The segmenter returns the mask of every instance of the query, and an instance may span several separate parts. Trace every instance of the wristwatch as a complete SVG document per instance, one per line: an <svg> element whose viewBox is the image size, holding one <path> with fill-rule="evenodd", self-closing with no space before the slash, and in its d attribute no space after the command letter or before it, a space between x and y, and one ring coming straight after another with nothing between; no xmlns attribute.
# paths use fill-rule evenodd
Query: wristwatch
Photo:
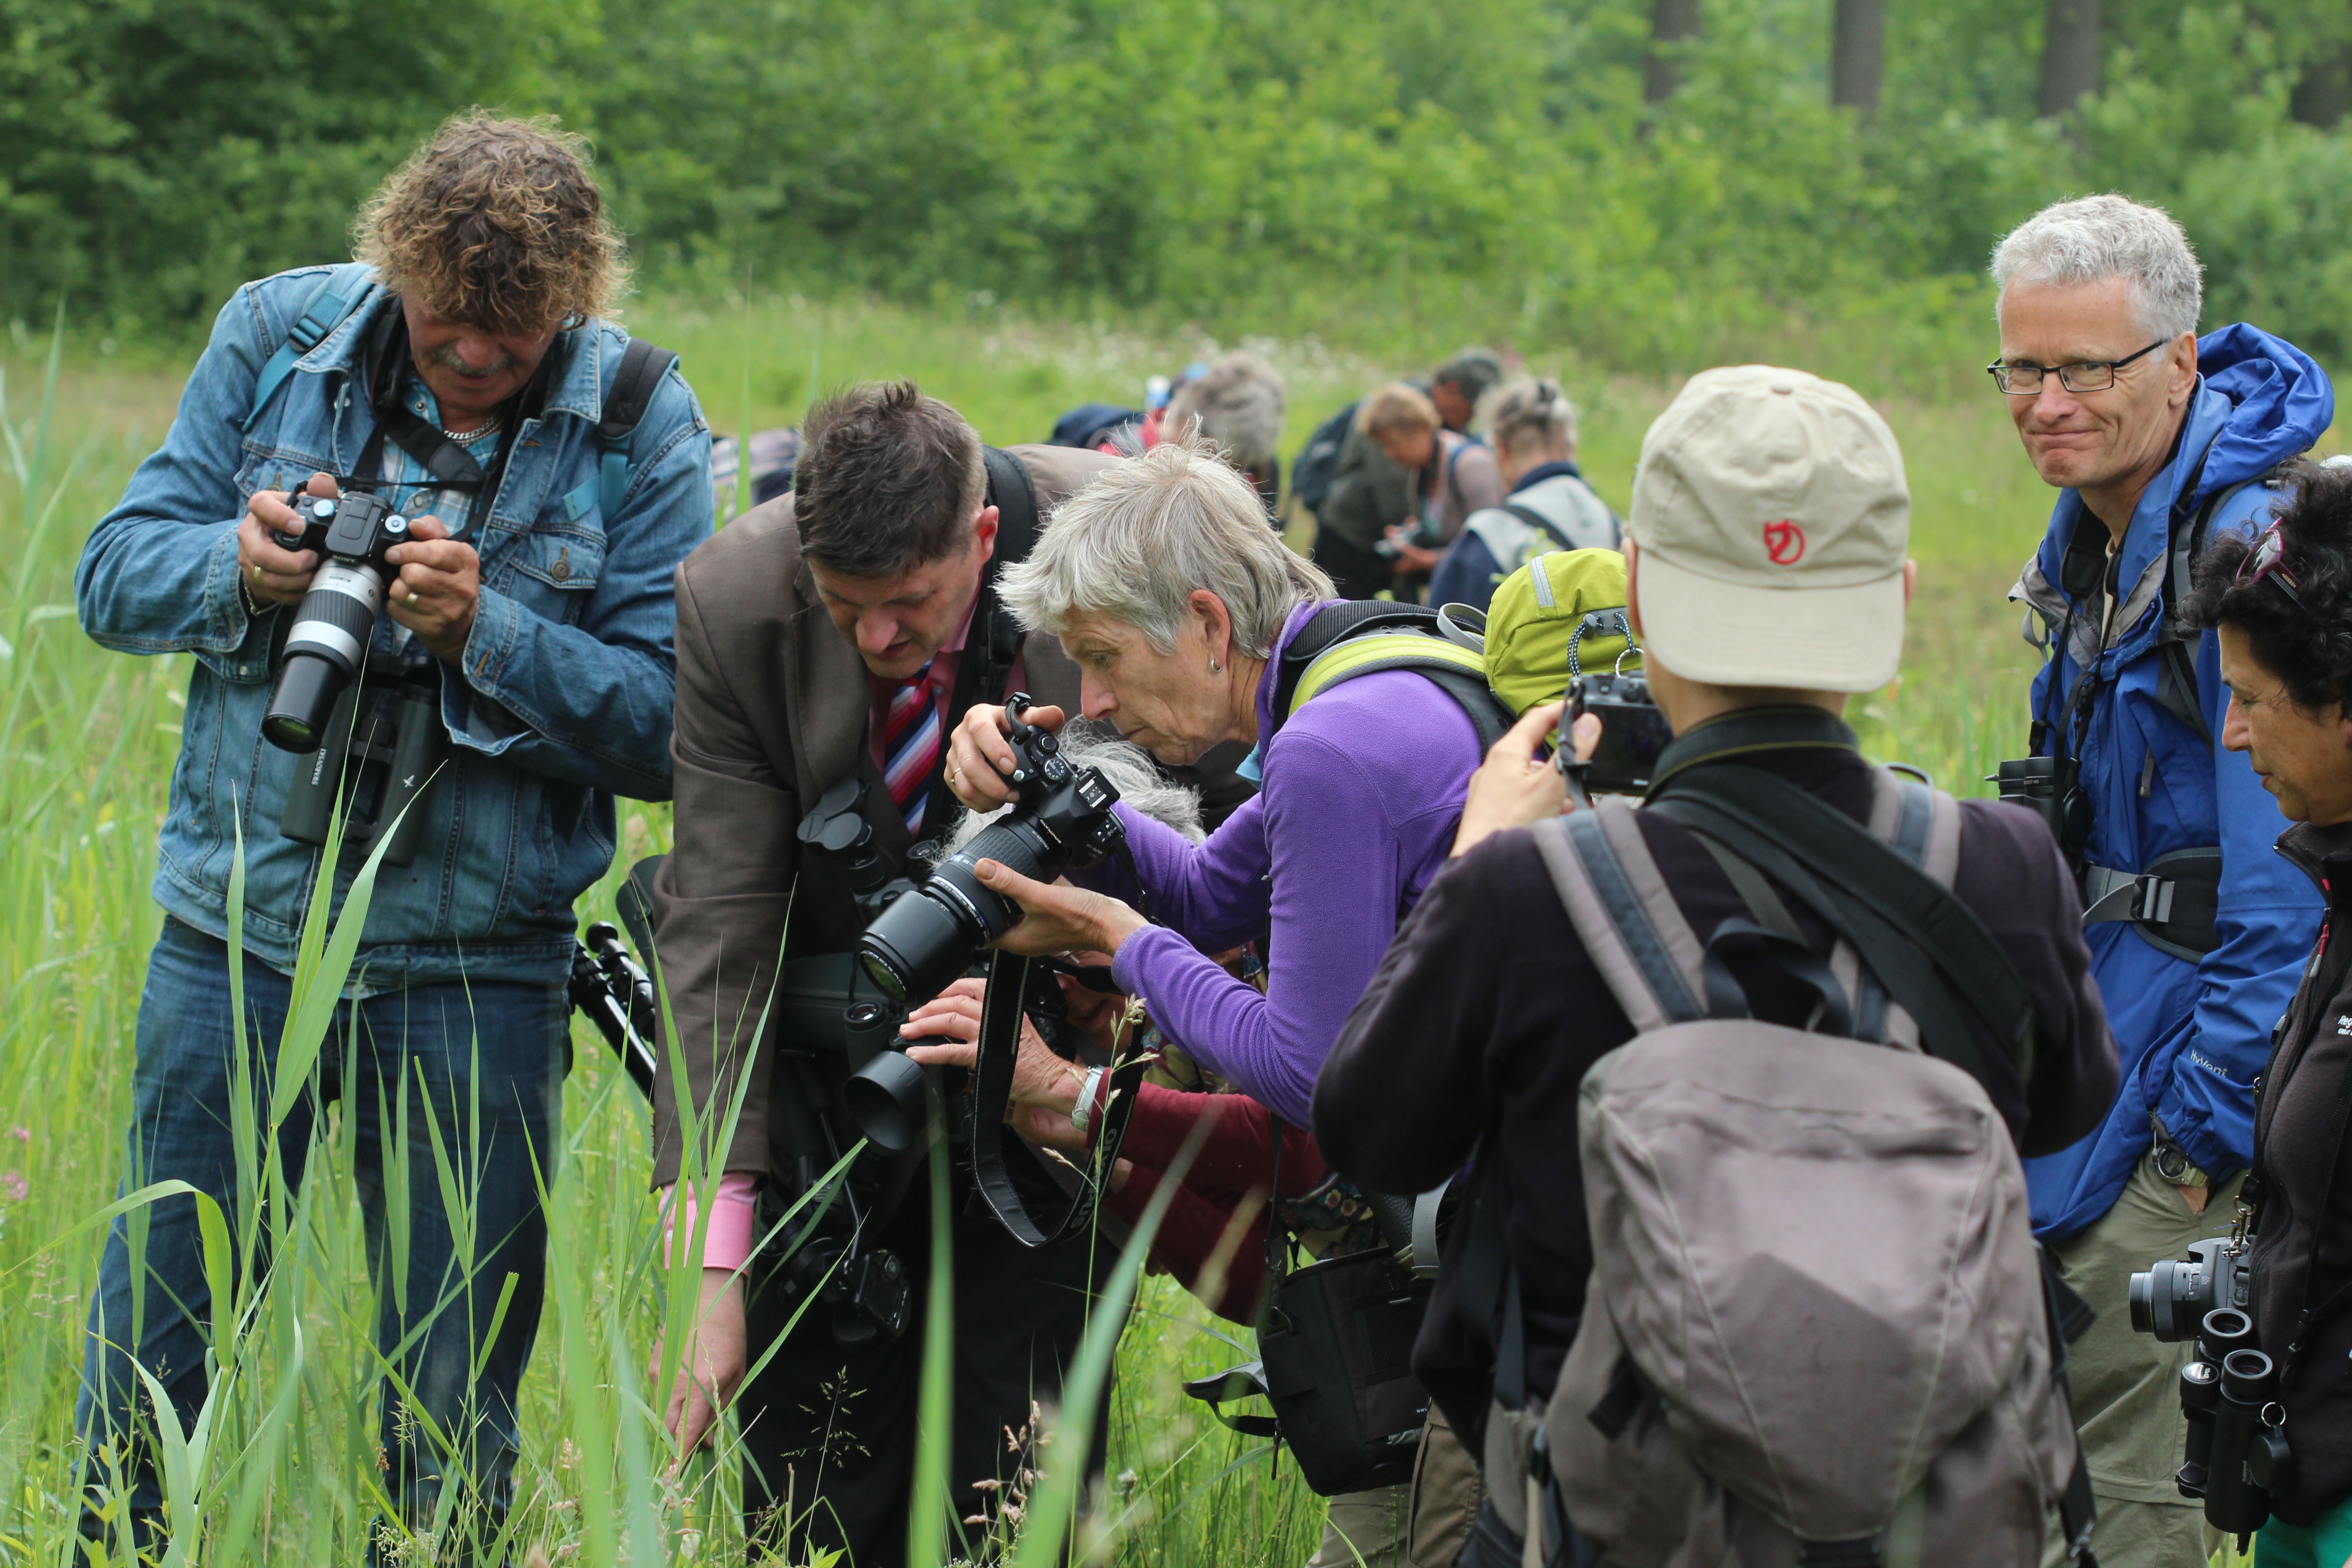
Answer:
<svg viewBox="0 0 2352 1568"><path fill-rule="evenodd" d="M1078 1096L1069 1114L1069 1121L1074 1130L1082 1135L1087 1134L1092 1119L1097 1091L1108 1069L1097 1066L1089 1068L1083 1080Z"/></svg>

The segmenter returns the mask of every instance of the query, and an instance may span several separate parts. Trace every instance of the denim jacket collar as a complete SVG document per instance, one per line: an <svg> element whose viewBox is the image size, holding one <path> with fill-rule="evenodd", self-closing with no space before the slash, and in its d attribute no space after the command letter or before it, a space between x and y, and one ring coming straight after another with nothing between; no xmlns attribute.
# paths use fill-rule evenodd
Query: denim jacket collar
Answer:
<svg viewBox="0 0 2352 1568"><path fill-rule="evenodd" d="M602 418L604 336L591 319L558 332L549 353L562 356L540 417L564 412L592 424ZM356 379L360 370L358 362L370 330L383 309L397 309L397 296L376 283L363 297L358 308L294 365L298 373L336 374Z"/></svg>

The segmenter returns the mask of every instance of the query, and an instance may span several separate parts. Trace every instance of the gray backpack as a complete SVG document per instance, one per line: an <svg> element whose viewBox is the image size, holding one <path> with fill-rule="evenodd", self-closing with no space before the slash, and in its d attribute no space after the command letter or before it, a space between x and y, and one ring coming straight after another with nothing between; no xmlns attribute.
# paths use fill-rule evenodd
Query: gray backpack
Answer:
<svg viewBox="0 0 2352 1568"><path fill-rule="evenodd" d="M1700 939L1668 891L1630 807L1617 798L1538 828L1537 840L1583 945L1639 1033L1589 1070L1579 1099L1580 1149L1594 1264L1580 1332L1544 1409L1495 1413L1489 1461L1517 1446L1532 1478L1549 1462L1580 1562L1625 1568L1816 1565L1847 1568L2032 1568L2059 1533L2078 1552L2090 1526L2090 1496L2063 1379L2063 1350L2033 1238L2021 1166L2009 1133L1979 1079L1931 1047L1951 1038L1958 1006L2015 1005L2023 985L1980 922L1948 892L1958 851L1958 808L1949 795L1881 770L1870 834L1786 782L1741 765L1691 770L1695 792L1664 809L1700 833L1754 915ZM1738 942L1760 945L1819 999L1807 1031L1754 1020L1722 953ZM1828 919L1842 938L1827 962L1804 944L1759 863ZM1964 953L1904 968L1886 942L1938 931ZM1999 976L1926 1003L1917 974L1993 970Z"/></svg>

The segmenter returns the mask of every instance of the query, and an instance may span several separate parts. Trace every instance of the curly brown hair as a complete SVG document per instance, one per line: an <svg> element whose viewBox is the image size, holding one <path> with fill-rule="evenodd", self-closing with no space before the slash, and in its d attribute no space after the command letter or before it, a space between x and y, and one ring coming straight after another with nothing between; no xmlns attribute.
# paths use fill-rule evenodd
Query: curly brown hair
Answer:
<svg viewBox="0 0 2352 1568"><path fill-rule="evenodd" d="M355 254L375 267L386 289L416 297L438 316L501 334L531 334L556 323L594 317L610 319L628 277L622 235L606 216L585 138L561 131L553 116L523 121L494 116L478 108L452 117L363 205L354 226Z"/></svg>

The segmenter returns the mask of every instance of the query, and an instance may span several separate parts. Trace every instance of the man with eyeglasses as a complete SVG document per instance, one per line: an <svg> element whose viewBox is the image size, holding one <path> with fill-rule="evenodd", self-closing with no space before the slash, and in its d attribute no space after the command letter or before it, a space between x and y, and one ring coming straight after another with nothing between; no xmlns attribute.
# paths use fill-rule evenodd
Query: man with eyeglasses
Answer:
<svg viewBox="0 0 2352 1568"><path fill-rule="evenodd" d="M2173 1483L2182 1447L2176 1379L2189 1350L2130 1331L2129 1274L2231 1227L2251 1150L2253 1084L2266 1059L2271 1029L2294 993L2319 907L2312 887L2270 847L2285 825L2246 759L2220 745L2228 698L2212 635L2182 628L2176 614L2191 554L2211 537L2267 523L2278 468L2305 450L2333 419L2332 387L2315 363L2292 345L2243 323L2198 338L2201 270L2179 226L2162 211L2105 195L2049 206L2006 237L1993 257L2000 353L1989 369L2040 477L2061 491L2042 546L2010 595L2029 605L2026 633L2047 658L2031 688L2032 761L2002 764L2002 794L2042 808L2080 873L2087 938L2123 1070L2117 1100L2100 1131L2063 1152L2027 1162L2036 1228L2065 1280L2098 1314L2071 1349L2070 1385L2098 1500L2093 1548L2104 1568L2200 1568L2209 1559L2201 1512Z"/></svg>

